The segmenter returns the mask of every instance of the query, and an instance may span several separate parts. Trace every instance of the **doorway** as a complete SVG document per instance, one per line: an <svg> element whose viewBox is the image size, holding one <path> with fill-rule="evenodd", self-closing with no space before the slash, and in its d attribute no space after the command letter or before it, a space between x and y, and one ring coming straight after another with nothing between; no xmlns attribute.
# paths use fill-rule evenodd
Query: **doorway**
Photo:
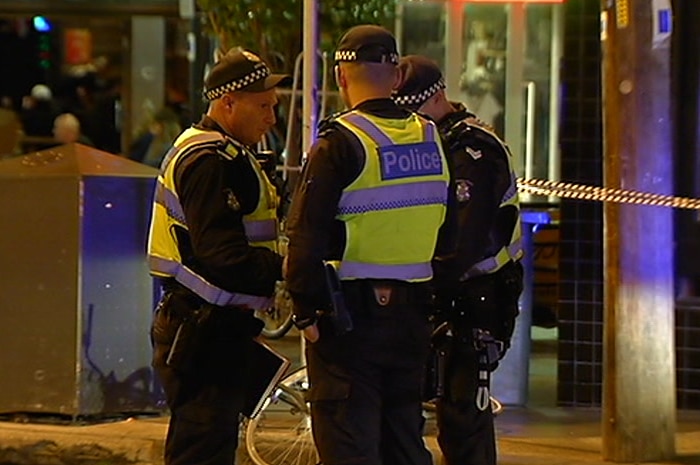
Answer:
<svg viewBox="0 0 700 465"><path fill-rule="evenodd" d="M560 162L559 143L560 67L563 39L563 0L506 1L488 0L440 0L417 2L405 0L399 2L395 29L402 55L419 54L433 58L443 70L449 98L464 103L484 121L494 127L496 134L506 141L511 151L516 175L528 179L559 180ZM536 403L542 400L556 402L557 354L556 303L558 299L558 258L543 265L535 249L534 282L527 283L534 301L520 309L535 323L528 341L522 341L525 360L530 353L531 368L515 366L520 382L511 383L518 388L509 389L507 395L517 404L527 403L528 390L533 391L529 397ZM553 218L558 218L557 199L520 194L523 209L544 211ZM558 250L558 221L553 220L548 228L533 228L535 247L545 241L551 249ZM554 302L554 319L540 325L532 310L540 310ZM546 232L546 238L537 236ZM529 332L523 328L525 338Z"/></svg>

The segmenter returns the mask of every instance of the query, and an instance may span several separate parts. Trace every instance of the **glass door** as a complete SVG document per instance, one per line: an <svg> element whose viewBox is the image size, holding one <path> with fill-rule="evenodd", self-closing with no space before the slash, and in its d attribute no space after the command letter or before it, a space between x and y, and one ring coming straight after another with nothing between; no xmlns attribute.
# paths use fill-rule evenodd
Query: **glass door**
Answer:
<svg viewBox="0 0 700 465"><path fill-rule="evenodd" d="M559 180L558 132L559 122L559 68L562 34L562 5L555 0L526 1L468 0L414 1L404 0L398 11L397 33L401 54L425 54L441 65L446 80L448 97L464 103L483 120L494 127L494 131L510 146L517 177ZM503 404L526 405L528 396L530 344L530 326L535 295L533 289L537 284L532 257L526 265L526 288L521 298L521 312L507 356L501 362L501 368L494 373L492 392ZM522 195L523 212L542 206L543 201L555 201ZM532 251L533 231L531 222L524 230L528 257L536 256Z"/></svg>
<svg viewBox="0 0 700 465"><path fill-rule="evenodd" d="M559 180L559 154L558 150L559 64L561 52L562 28L561 3L526 1L443 0L418 2L410 1L399 2L397 18L397 34L403 54L422 54L432 57L443 69L447 83L448 97L463 102L483 120L494 127L495 132L507 142L513 154L517 174L522 177Z"/></svg>

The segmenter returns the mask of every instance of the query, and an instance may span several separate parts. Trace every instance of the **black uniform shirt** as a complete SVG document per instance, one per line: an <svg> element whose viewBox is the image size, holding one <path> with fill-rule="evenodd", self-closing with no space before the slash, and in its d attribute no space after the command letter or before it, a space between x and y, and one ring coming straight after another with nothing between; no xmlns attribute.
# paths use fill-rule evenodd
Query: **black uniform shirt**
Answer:
<svg viewBox="0 0 700 465"><path fill-rule="evenodd" d="M241 153L233 160L226 159L210 147L205 147L194 162L183 161L175 168L175 187L183 208L189 230L189 235L183 230L178 231L179 247L184 263L213 284L227 291L269 296L273 294L275 282L282 279L281 272L282 256L266 248L249 246L242 220L243 215L255 211L259 198L259 182L247 154ZM206 116L194 127L207 130L214 130L225 134L224 130L210 118Z"/></svg>
<svg viewBox="0 0 700 465"><path fill-rule="evenodd" d="M456 110L443 118L437 123L452 161L454 172L453 176L458 192L459 237L457 255L458 267L463 274L473 265L481 260L494 254L503 247L509 245L516 222L518 211L514 208L499 208L501 202L512 183L509 159L510 155L504 145L489 131L483 130L472 120L473 116L460 104L452 104ZM469 121L468 127L461 126L464 130L451 130L460 121Z"/></svg>
<svg viewBox="0 0 700 465"><path fill-rule="evenodd" d="M342 190L358 177L364 164L365 155L357 137L332 120L322 122L318 139L312 148L295 192L288 220L289 248L289 267L286 286L294 300L296 314L303 319L312 317L317 310L327 307L327 294L322 259L342 259L345 242L345 232L343 223L335 218ZM360 103L353 109L384 118L406 119L411 113L400 108L390 99L376 99ZM453 253L456 239L456 212L454 206L454 197L448 198L448 217L441 230L438 242L439 254Z"/></svg>

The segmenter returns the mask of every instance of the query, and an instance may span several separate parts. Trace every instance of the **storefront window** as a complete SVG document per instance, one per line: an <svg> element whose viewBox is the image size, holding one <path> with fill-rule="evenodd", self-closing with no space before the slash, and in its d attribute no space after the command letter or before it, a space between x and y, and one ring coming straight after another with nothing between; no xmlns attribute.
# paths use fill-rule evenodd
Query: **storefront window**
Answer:
<svg viewBox="0 0 700 465"><path fill-rule="evenodd" d="M516 173L520 176L542 179L558 179L558 57L556 52L561 41L561 5L545 3L446 1L420 2L405 1L400 3L397 27L401 41L403 54L423 54L435 60L442 68L446 78L450 98L462 101L508 143L514 156Z"/></svg>

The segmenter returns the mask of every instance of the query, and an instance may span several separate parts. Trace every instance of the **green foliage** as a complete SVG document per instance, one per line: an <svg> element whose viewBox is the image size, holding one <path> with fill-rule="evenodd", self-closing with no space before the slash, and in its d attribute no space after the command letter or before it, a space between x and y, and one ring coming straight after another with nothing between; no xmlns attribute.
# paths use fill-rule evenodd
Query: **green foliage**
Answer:
<svg viewBox="0 0 700 465"><path fill-rule="evenodd" d="M197 0L200 9L206 14L211 34L215 36L222 50L235 46L240 46L251 50L259 54L278 71L291 72L296 56L302 51L303 29L303 0ZM379 24L393 30L396 0L317 0L319 16L319 42L322 50L330 51L344 30L354 25L366 23Z"/></svg>

